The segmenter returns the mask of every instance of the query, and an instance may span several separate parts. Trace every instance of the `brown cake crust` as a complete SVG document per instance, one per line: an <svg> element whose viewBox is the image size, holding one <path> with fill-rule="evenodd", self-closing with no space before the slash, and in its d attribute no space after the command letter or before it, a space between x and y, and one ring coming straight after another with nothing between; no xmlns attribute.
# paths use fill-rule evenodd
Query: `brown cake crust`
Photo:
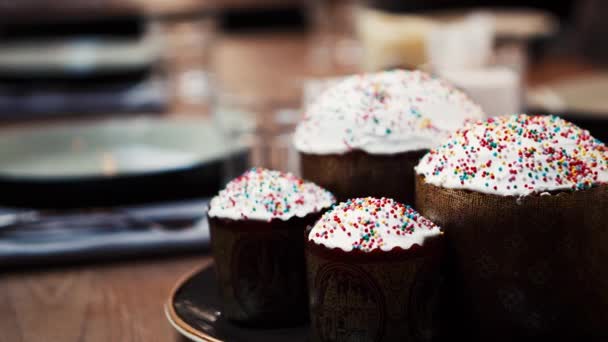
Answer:
<svg viewBox="0 0 608 342"><path fill-rule="evenodd" d="M318 342L339 341L343 342L358 341L386 342L391 341L430 341L438 335L438 301L440 277L440 262L443 249L443 236L439 235L425 240L424 246L414 245L410 250L396 249L386 252L378 250L370 252L357 251L347 252L340 249L330 249L309 240L306 244L306 255L311 323L311 341Z"/></svg>
<svg viewBox="0 0 608 342"><path fill-rule="evenodd" d="M523 197L503 196L443 188L425 183L423 176L416 176L416 205L420 213L444 229L448 248L446 258L452 261L449 273L449 292L454 319L467 316L467 322L455 320L452 329L469 329L485 340L514 340L524 338L606 338L608 334L608 276L605 270L608 263L608 188L605 184L584 191L558 192L548 195L532 195Z"/></svg>
<svg viewBox="0 0 608 342"><path fill-rule="evenodd" d="M216 266L218 284L224 307L223 315L242 325L255 326L289 326L307 320L307 300L303 234L307 226L313 225L323 214L319 212L310 214L302 218L294 217L286 221L274 219L269 222L264 221L209 218L211 237L211 248Z"/></svg>
<svg viewBox="0 0 608 342"><path fill-rule="evenodd" d="M344 154L335 154L321 155L301 153L301 169L303 178L311 181L325 188L333 193L340 202L351 198L371 196L392 198L403 203L412 204L414 200L414 183L415 175L414 168L422 156L428 151L424 150L407 152L388 155L371 154L358 150L354 150Z"/></svg>

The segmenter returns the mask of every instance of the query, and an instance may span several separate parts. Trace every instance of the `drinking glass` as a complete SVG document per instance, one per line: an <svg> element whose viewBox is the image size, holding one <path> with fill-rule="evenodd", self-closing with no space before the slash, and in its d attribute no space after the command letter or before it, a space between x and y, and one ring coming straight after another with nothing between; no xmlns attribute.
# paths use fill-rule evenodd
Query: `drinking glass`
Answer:
<svg viewBox="0 0 608 342"><path fill-rule="evenodd" d="M226 160L224 170L225 181L235 178L249 167L255 166L294 173L298 173L298 156L294 149L292 142L293 131L300 117L300 93L291 98L278 98L267 93L263 94L231 92L219 85L216 89L213 114L218 125L222 130L225 143L232 151L245 151L245 158L240 154ZM284 80L284 88L289 86L299 88L299 82L294 81L290 82Z"/></svg>

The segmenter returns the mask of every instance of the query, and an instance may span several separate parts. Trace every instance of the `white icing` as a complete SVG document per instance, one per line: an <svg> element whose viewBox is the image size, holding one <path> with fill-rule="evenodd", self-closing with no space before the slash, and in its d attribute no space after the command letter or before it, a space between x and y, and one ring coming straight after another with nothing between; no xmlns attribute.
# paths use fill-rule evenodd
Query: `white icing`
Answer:
<svg viewBox="0 0 608 342"><path fill-rule="evenodd" d="M608 150L605 145L592 137L589 132L555 116L539 116L513 115L470 124L456 132L440 146L432 150L422 158L416 169L417 174L424 176L427 183L445 188L462 189L505 196L521 196L558 190L583 190L599 184L608 183Z"/></svg>
<svg viewBox="0 0 608 342"><path fill-rule="evenodd" d="M419 214L410 207L386 198L379 199L367 197L348 200L333 207L330 211L326 212L310 231L308 239L318 245L322 245L329 248L339 248L347 252L358 250L369 252L375 250L389 251L397 247L406 250L415 245L423 246L425 238L441 234L440 228Z"/></svg>
<svg viewBox="0 0 608 342"><path fill-rule="evenodd" d="M305 181L291 174L259 168L253 168L239 177L228 183L225 189L211 200L209 212L210 217L224 218L235 220L258 220L269 221L273 219L287 220L293 217L303 217L309 214L319 212L335 203L334 196L326 190L310 182Z"/></svg>
<svg viewBox="0 0 608 342"><path fill-rule="evenodd" d="M314 154L342 154L354 149L359 149L371 154L391 154L433 148L451 132L462 126L465 121L475 121L484 117L482 110L463 93L455 89L443 81L418 71L407 71L399 70L378 73L352 76L327 90L307 109L303 121L297 126L294 139L295 146L299 151Z"/></svg>

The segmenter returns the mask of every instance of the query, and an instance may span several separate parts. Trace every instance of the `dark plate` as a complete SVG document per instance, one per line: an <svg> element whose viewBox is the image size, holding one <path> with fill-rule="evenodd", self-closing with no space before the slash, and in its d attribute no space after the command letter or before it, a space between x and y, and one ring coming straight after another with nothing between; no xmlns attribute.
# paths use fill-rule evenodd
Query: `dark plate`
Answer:
<svg viewBox="0 0 608 342"><path fill-rule="evenodd" d="M35 24L22 22L12 24L0 23L0 77L18 80L56 78L77 81L82 81L92 77L117 76L135 71L151 68L161 57L162 43L156 30L141 17L131 16L132 17L95 18L76 20L49 20Z"/></svg>
<svg viewBox="0 0 608 342"><path fill-rule="evenodd" d="M157 202L178 199L210 196L216 193L222 184L225 160L233 157L238 165L245 164L248 154L245 146L228 148L216 126L208 120L167 120L147 118L134 118L82 124L78 123L29 128L10 128L0 131L0 205L36 208L74 208L125 205L147 202Z"/></svg>
<svg viewBox="0 0 608 342"><path fill-rule="evenodd" d="M223 317L221 311L222 306L219 298L214 269L212 263L188 275L177 283L165 307L165 313L171 325L181 334L194 341L214 342L227 341L231 342L252 341L277 342L303 342L308 340L308 326L285 329L253 329L240 327L230 322Z"/></svg>

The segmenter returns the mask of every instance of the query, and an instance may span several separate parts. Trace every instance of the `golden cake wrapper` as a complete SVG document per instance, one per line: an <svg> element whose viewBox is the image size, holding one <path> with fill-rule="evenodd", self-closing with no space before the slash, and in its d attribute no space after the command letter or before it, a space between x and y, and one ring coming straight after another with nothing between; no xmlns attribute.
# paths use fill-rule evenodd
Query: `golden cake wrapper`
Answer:
<svg viewBox="0 0 608 342"><path fill-rule="evenodd" d="M305 321L308 315L303 235L307 226L314 224L320 217L322 213L314 213L301 218L295 217L285 221L274 219L270 222L249 220L242 221L225 219L209 218L211 238L211 248L214 259L217 279L223 304L223 313L227 318L243 325L258 326L287 326Z"/></svg>
<svg viewBox="0 0 608 342"><path fill-rule="evenodd" d="M414 183L415 177L414 168L426 151L416 151L387 155L369 154L359 150L355 150L344 154L335 154L321 155L301 153L301 169L303 178L311 181L332 192L339 201L360 197L384 197L391 198L406 204L413 204L415 187Z"/></svg>
<svg viewBox="0 0 608 342"><path fill-rule="evenodd" d="M605 270L608 264L608 187L604 185L587 190L520 197L492 195L462 190L445 189L425 183L423 177L418 176L416 182L416 207L421 214L441 227L445 231L447 250L446 258L451 262L448 277L449 298L454 319L453 330L465 330L485 340L508 341L529 337L578 338L608 338L608 274Z"/></svg>
<svg viewBox="0 0 608 342"><path fill-rule="evenodd" d="M338 342L372 341L376 342L401 341L430 341L436 338L438 333L439 315L438 309L440 280L440 261L442 250L442 238L438 237L425 241L425 247L415 246L414 251L395 250L388 252L376 251L370 253L360 252L347 252L337 249L328 249L310 242L306 246L306 259L308 279L311 328L310 342Z"/></svg>

